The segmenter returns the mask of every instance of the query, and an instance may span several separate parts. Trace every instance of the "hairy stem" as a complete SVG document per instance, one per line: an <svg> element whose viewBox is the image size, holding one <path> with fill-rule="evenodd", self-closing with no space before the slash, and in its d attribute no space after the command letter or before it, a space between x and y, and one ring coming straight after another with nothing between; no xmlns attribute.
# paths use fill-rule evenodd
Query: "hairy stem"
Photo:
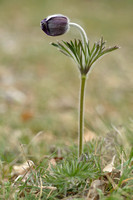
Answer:
<svg viewBox="0 0 133 200"><path fill-rule="evenodd" d="M69 25L74 27L78 29L81 35L83 42L83 44L88 43L88 40L87 35L83 28L78 24L71 22L70 21Z"/></svg>
<svg viewBox="0 0 133 200"><path fill-rule="evenodd" d="M78 135L79 134L78 149L78 157L80 157L83 152L83 144L84 128L84 104L85 92L86 76L87 75L81 75L80 80L80 92L79 107L79 131Z"/></svg>

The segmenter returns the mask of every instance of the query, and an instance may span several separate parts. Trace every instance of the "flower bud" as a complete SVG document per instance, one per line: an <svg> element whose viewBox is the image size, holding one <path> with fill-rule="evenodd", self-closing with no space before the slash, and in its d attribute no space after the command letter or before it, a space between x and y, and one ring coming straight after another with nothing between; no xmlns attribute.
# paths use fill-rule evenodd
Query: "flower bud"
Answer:
<svg viewBox="0 0 133 200"><path fill-rule="evenodd" d="M56 36L61 35L65 33L66 33L69 28L69 20L66 16L60 15L52 15L42 20L40 26L41 24L41 28L47 35L52 36Z"/></svg>

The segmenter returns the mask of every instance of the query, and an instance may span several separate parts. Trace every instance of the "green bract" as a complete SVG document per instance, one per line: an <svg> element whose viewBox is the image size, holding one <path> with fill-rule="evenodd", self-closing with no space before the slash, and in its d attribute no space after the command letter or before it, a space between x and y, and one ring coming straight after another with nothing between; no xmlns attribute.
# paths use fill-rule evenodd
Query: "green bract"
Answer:
<svg viewBox="0 0 133 200"><path fill-rule="evenodd" d="M105 48L105 43L107 43L103 40L103 36L98 42L94 43L94 44L91 50L89 40L87 44L86 42L84 47L83 44L81 40L78 40L76 39L73 41L68 42L62 41L62 43L59 42L55 43L51 43L52 45L56 47L63 53L67 56L72 58L76 63L82 75L84 74L85 75L88 73L92 65L102 56L106 54L119 48L120 47L115 46L113 47Z"/></svg>

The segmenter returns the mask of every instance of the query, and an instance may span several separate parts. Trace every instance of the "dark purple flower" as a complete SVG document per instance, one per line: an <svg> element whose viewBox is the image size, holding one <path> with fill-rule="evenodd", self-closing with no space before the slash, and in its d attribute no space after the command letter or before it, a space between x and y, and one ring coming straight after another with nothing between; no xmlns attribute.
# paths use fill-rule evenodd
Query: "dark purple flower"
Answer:
<svg viewBox="0 0 133 200"><path fill-rule="evenodd" d="M56 36L64 34L66 31L67 33L67 31L69 27L69 20L66 16L60 15L54 15L50 16L46 18L41 21L41 28L47 35L52 36Z"/></svg>

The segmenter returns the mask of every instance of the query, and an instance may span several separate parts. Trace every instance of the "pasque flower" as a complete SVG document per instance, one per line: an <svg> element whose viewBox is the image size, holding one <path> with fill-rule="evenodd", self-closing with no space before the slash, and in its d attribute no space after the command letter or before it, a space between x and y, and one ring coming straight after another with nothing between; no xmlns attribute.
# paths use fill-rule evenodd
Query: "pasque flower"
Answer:
<svg viewBox="0 0 133 200"><path fill-rule="evenodd" d="M69 19L65 16L60 14L58 15L52 15L46 18L41 21L41 27L42 29L47 35L52 36L58 36L63 34L66 33L69 28Z"/></svg>
<svg viewBox="0 0 133 200"><path fill-rule="evenodd" d="M56 47L63 53L67 56L73 59L77 65L78 68L80 72L80 89L79 110L79 132L78 130L79 135L78 152L78 156L80 157L83 152L83 145L84 125L84 106L85 92L85 88L87 77L92 68L92 65L100 58L104 55L108 53L117 49L119 48L117 46L106 48L105 47L105 42L103 39L103 37L90 48L90 44L87 36L86 33L83 28L79 25L75 23L69 22L69 20L66 16L60 15L53 15L48 17L41 21L41 27L44 32L48 35L53 36L57 36L66 33L70 26L75 28L80 32L82 40L78 40L76 39L73 41L68 42L62 41L62 43L58 42L56 43L52 43L52 45Z"/></svg>

